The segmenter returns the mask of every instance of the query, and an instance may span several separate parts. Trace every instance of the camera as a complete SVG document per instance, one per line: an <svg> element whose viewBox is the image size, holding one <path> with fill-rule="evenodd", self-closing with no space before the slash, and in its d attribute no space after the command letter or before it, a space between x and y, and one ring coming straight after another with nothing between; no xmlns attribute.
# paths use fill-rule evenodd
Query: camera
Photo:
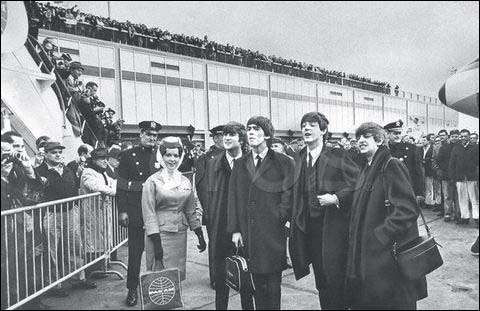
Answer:
<svg viewBox="0 0 480 311"><path fill-rule="evenodd" d="M21 156L22 158L22 153L17 151L15 152L10 153L6 154L3 154L1 157L1 164L3 165L12 162L20 162Z"/></svg>

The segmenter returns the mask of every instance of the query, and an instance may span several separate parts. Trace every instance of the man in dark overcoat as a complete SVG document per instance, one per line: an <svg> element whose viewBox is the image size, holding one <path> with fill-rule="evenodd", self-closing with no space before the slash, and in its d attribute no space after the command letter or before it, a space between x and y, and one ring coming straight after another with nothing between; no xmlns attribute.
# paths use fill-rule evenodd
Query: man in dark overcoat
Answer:
<svg viewBox="0 0 480 311"><path fill-rule="evenodd" d="M310 273L309 266L312 262L321 309L345 309L345 302L342 296L348 241L348 225L350 209L355 185L359 170L355 163L344 149L324 146L324 139L328 132L328 120L323 114L316 112L310 112L303 116L301 122L302 133L307 146L300 152L300 159L296 164L296 171L300 171L294 190L293 209L291 222L291 232L289 248L296 279L299 280Z"/></svg>
<svg viewBox="0 0 480 311"><path fill-rule="evenodd" d="M159 163L156 158L157 151L156 144L161 125L154 121L143 121L138 124L141 130L139 146L126 150L122 154L118 169L117 192L117 200L119 216L119 222L121 226L128 227L128 264L127 283L128 293L126 301L126 306L132 306L136 305L138 298L137 288L139 283L140 265L144 248L145 234L141 201L143 185L147 178L160 169Z"/></svg>
<svg viewBox="0 0 480 311"><path fill-rule="evenodd" d="M210 137L212 137L214 141L214 145L204 154L197 159L195 169L195 185L197 196L204 213L207 208L207 184L205 180L207 168L209 161L219 156L224 151L223 140L223 125L218 125L210 130ZM212 288L215 288L215 274L214 255L209 243L209 270L210 284ZM202 224L206 226L205 214L202 215ZM209 236L209 227L207 227L207 233Z"/></svg>
<svg viewBox="0 0 480 311"><path fill-rule="evenodd" d="M274 130L270 120L264 117L257 116L249 119L247 123L248 140L252 150L236 162L230 179L227 218L227 232L232 233L232 240L237 247L242 245L252 274L255 287L254 297L257 310L280 310L281 294L281 275L286 259L286 237L284 233L284 225L290 217L291 203L291 191L294 173L294 161L289 156L274 152L269 146L274 134Z"/></svg>
<svg viewBox="0 0 480 311"><path fill-rule="evenodd" d="M229 289L225 282L225 261L226 257L233 255L235 248L231 239L231 235L227 233L227 221L228 189L231 173L236 161L242 157L248 143L246 130L244 125L233 121L226 124L223 130L223 144L225 148L219 155L211 160L207 167L205 181L208 191L206 208L203 215L205 216L207 230L209 235L209 249L212 255L212 260L215 278L215 289L216 293L215 302L215 310L228 310ZM253 309L253 302L251 297L246 297L242 293L242 309Z"/></svg>
<svg viewBox="0 0 480 311"><path fill-rule="evenodd" d="M352 214L350 224L348 259L347 265L346 294L349 308L355 310L411 310L416 309L416 301L425 298L427 294L426 277L413 281L409 281L402 275L392 254L393 246L395 242L400 246L414 239L419 236L417 222L420 210L410 180L407 168L397 159L391 156L389 150L385 145L385 133L381 126L371 122L362 124L357 130L356 134L362 154L367 158L367 164L360 174L352 204Z"/></svg>

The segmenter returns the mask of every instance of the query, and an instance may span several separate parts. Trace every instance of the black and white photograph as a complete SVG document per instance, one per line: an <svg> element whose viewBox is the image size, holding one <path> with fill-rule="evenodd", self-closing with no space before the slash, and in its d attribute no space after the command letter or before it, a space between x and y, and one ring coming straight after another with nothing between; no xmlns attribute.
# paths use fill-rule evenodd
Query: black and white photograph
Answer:
<svg viewBox="0 0 480 311"><path fill-rule="evenodd" d="M479 1L1 1L1 310L479 310Z"/></svg>

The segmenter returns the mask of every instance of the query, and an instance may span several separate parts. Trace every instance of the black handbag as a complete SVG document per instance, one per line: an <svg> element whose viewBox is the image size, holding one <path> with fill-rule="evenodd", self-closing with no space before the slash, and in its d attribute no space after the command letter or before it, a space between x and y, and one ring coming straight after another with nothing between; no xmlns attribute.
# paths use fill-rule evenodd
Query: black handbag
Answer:
<svg viewBox="0 0 480 311"><path fill-rule="evenodd" d="M247 293L254 293L255 288L252 275L248 267L247 260L243 257L238 254L238 247L235 255L227 257L225 260L225 281L227 286L238 292Z"/></svg>
<svg viewBox="0 0 480 311"><path fill-rule="evenodd" d="M397 242L394 243L392 252L393 256L397 263L400 271L405 278L409 280L417 280L425 276L431 272L442 266L443 262L441 255L437 246L442 246L436 242L426 222L423 213L419 207L419 213L426 229L427 235L418 237L400 246ZM391 207L391 203L388 199L385 187L385 204L387 208ZM385 177L385 169L392 158L389 158L382 169L383 177ZM386 185L386 181L384 179L384 185Z"/></svg>

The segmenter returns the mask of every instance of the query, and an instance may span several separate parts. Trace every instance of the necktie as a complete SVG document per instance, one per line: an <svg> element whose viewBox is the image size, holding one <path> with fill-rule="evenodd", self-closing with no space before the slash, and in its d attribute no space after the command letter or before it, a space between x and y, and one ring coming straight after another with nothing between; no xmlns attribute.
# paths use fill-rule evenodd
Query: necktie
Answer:
<svg viewBox="0 0 480 311"><path fill-rule="evenodd" d="M262 158L258 155L257 154L256 159L257 159L256 170L258 170L261 164L262 160Z"/></svg>
<svg viewBox="0 0 480 311"><path fill-rule="evenodd" d="M313 158L311 153L309 153L308 166L308 168L312 168L313 166Z"/></svg>

